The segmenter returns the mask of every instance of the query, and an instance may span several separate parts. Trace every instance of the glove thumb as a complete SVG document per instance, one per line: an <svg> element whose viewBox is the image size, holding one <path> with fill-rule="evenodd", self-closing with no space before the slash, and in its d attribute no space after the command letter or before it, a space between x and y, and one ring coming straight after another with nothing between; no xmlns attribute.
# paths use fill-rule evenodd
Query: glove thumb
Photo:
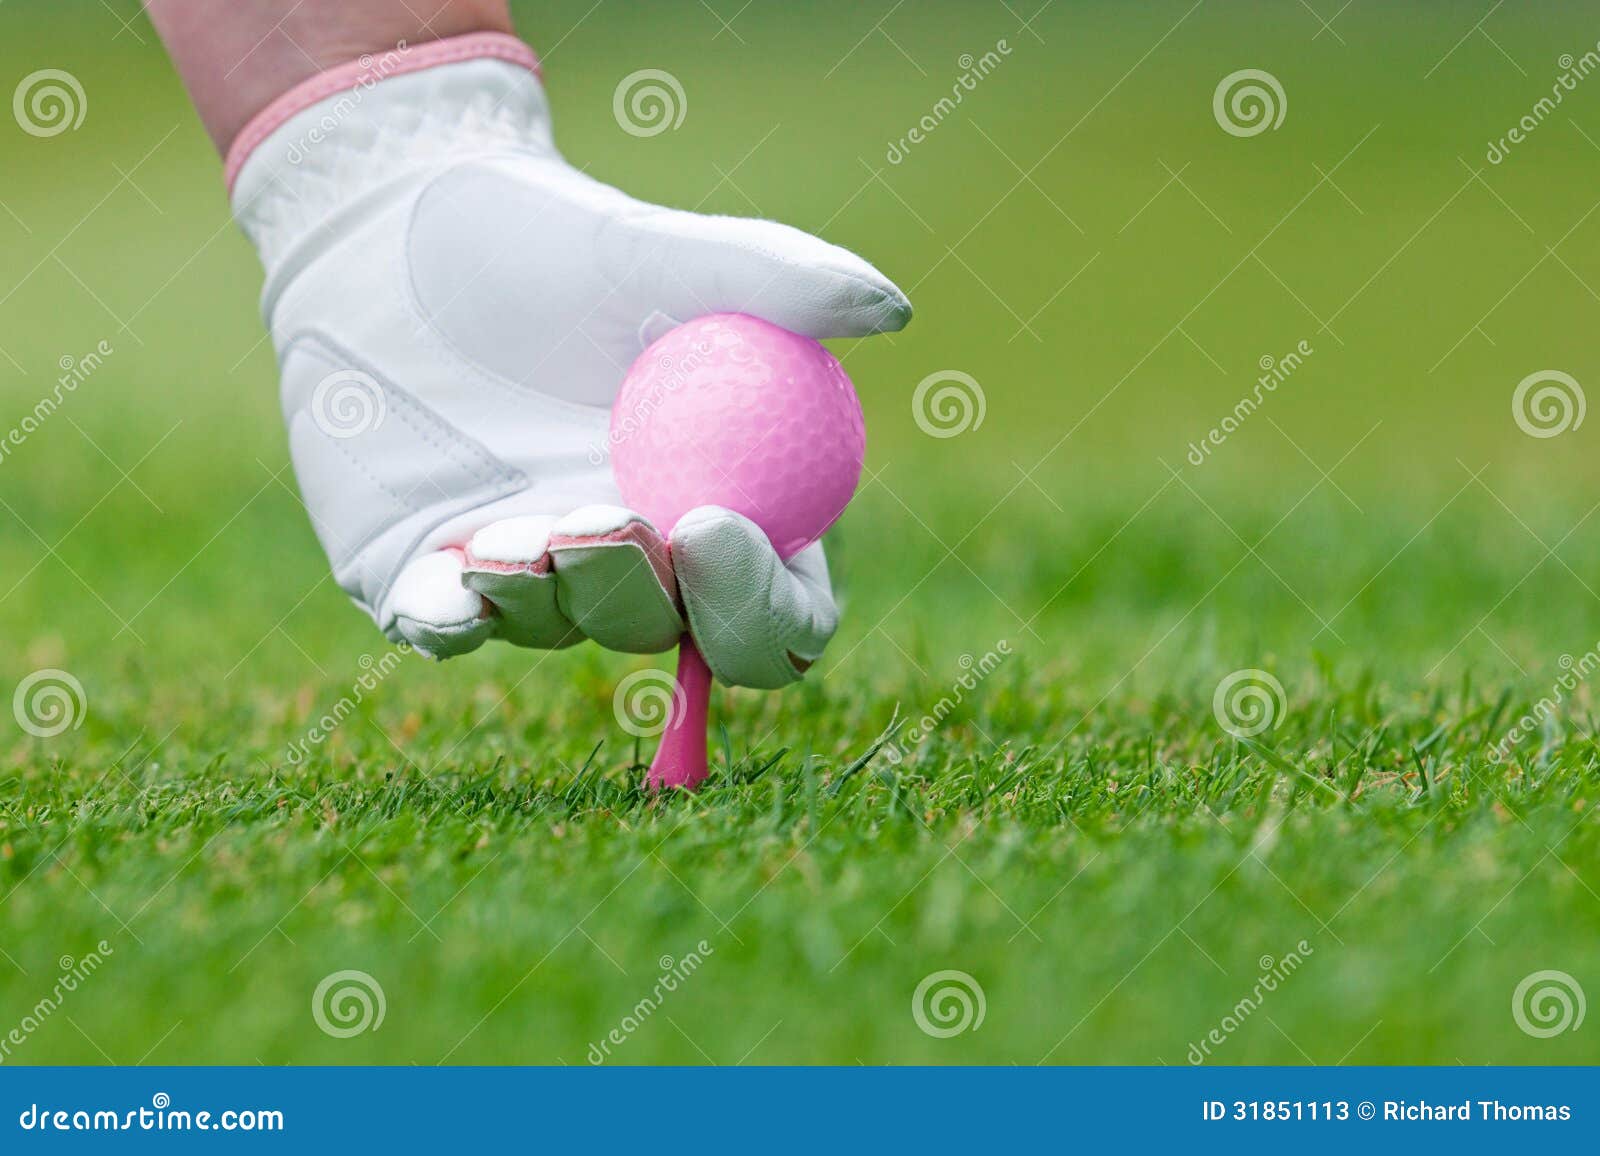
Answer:
<svg viewBox="0 0 1600 1156"><path fill-rule="evenodd" d="M743 312L812 338L857 337L902 329L913 312L905 294L871 264L851 252L792 227L762 219L702 215L654 207L630 222L638 250L653 254L639 274L655 281L653 295L664 311L680 321L714 312Z"/></svg>

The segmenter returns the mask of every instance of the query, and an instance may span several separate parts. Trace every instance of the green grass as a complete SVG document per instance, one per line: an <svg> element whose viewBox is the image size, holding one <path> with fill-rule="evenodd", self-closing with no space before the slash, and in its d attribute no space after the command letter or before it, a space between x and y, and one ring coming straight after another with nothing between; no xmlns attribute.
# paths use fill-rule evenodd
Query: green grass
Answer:
<svg viewBox="0 0 1600 1156"><path fill-rule="evenodd" d="M1505 761L1490 752L1600 639L1595 420L1548 441L1526 437L1510 418L1511 389L1538 368L1599 382L1593 337L1600 271L1600 150L1600 80L1479 182L1465 168L1548 88L1556 57L1594 41L1576 4L1499 13L1475 36L1438 64L1476 18L1435 4L1347 10L1332 36L1283 6L1052 5L1026 33L1000 5L906 6L870 36L876 16L849 6L802 24L759 2L714 41L717 24L584 4L519 6L525 34L544 47L561 144L600 176L671 203L780 216L863 250L911 289L919 317L892 340L838 344L868 410L870 480L829 544L846 620L818 675L782 694L720 693L709 788L697 797L650 798L637 788L650 749L615 726L612 689L639 661L587 650L546 656L495 648L440 666L407 656L307 758L290 753L388 651L332 585L293 490L254 300L260 274L227 220L214 162L154 44L140 45L101 9L13 3L0 7L0 79L52 64L79 74L92 100L83 130L43 141L0 127L0 348L0 431L14 426L71 357L108 338L116 352L47 424L0 460L0 694L40 668L68 669L85 690L82 726L46 740L0 730L0 1039L102 938L108 958L5 1062L581 1062L655 987L665 957L705 961L611 1056L617 1062L1181 1062L1292 951L1301 966L1211 1052L1213 1062L1594 1062L1592 1030L1538 1040L1516 1027L1511 993L1530 972L1557 968L1600 996L1600 778L1593 686L1581 679ZM1225 136L1210 119L1215 80L1249 65L1270 68L1291 94L1284 128L1248 141ZM646 65L678 74L692 102L682 130L641 142L610 121L615 81ZM909 411L916 382L949 367L973 373L988 397L984 425L946 441L924 436ZM955 59L1002 36L1015 53L900 166L880 158L955 78ZM1306 338L1316 353L1203 467L1184 453L1252 387L1258 358ZM983 1027L945 1040L918 1030L911 997L925 975L952 968L974 976L986 995ZM336 1040L311 1015L317 983L346 968L375 976L388 1006L379 1031ZM1222 729L1212 707L1219 680L1249 667L1269 670L1285 690L1274 725L1245 741Z"/></svg>
<svg viewBox="0 0 1600 1156"><path fill-rule="evenodd" d="M1208 563L1193 579L1066 598L1044 645L1022 636L924 743L857 765L892 719L937 714L966 668L913 630L864 635L873 612L856 605L826 678L778 696L725 693L711 788L697 798L651 799L639 791L641 747L612 725L612 687L624 663L588 653L541 660L508 652L436 667L410 657L298 766L287 750L363 676L363 633L351 625L349 646L317 645L319 614L301 613L229 680L221 659L195 654L195 677L148 677L146 650L84 666L90 710L80 731L17 746L0 781L0 851L8 934L7 1002L22 1014L53 977L53 960L108 937L116 953L66 1013L27 1043L32 1060L151 1059L578 1062L654 988L659 959L711 945L704 968L614 1054L619 1061L1178 1061L1254 987L1258 960L1311 945L1303 966L1215 1056L1217 1061L1578 1061L1594 1058L1581 1034L1537 1041L1514 1029L1509 992L1524 975L1550 966L1586 977L1600 964L1600 858L1593 812L1600 799L1587 686L1506 765L1488 752L1547 686L1472 673L1409 692L1326 658L1285 662L1217 639L1217 623L1248 617L1249 583L1181 617L1222 565ZM1249 661L1274 667L1286 689L1281 724L1244 743L1221 730L1210 701L1218 677ZM323 976L350 967L378 977L389 1009L379 1033L334 1041L313 1028L309 995ZM923 975L953 967L977 977L988 998L984 1028L950 1040L925 1037L910 1018L910 995ZM1107 576L1167 549L1198 556L1208 530L1127 532ZM1345 629L1392 633L1412 607L1357 607ZM1124 635L1117 658L1052 651L1049 638L1095 638ZM1287 597L1268 604L1255 628L1269 637L1305 616ZM1082 673L1131 663L1177 623L1145 678ZM297 646L313 652L328 676L305 674ZM970 644L977 669L1003 633ZM327 598L326 620L339 630L344 608Z"/></svg>
<svg viewBox="0 0 1600 1156"><path fill-rule="evenodd" d="M1599 924L1594 748L1586 741L1523 769L1491 766L1481 752L1507 707L1472 690L1408 699L1365 685L1296 687L1288 720L1259 748L1218 736L1204 702L1171 699L1098 708L1030 674L1000 668L981 712L895 765L880 758L845 776L877 723L842 690L808 695L807 723L753 746L759 726L744 726L698 799L649 800L626 748L602 752L582 770L582 712L539 708L523 688L493 714L496 733L463 743L459 695L393 696L339 732L337 754L299 770L252 763L274 728L241 716L217 746L93 736L67 764L40 763L6 782L8 921L8 952L29 976L8 976L8 993L45 987L55 959L108 937L116 953L65 1009L79 1029L52 1022L25 1050L32 1061L142 1058L239 1062L577 1062L655 986L659 958L710 948L702 968L614 1056L622 1062L779 1061L1177 1062L1253 988L1262 958L1304 952L1301 967L1214 1056L1219 1062L1580 1061L1593 1058L1581 1035L1536 1041L1515 1030L1507 1010L1515 983L1543 965L1594 975ZM349 967L377 976L389 1003L381 1031L350 1040L329 1040L311 1026L309 995L323 975ZM925 974L950 967L976 976L988 998L983 1029L948 1041L921 1035L910 1015L911 992ZM829 753L806 756L777 743L824 730ZM386 729L441 762L417 767L388 745Z"/></svg>

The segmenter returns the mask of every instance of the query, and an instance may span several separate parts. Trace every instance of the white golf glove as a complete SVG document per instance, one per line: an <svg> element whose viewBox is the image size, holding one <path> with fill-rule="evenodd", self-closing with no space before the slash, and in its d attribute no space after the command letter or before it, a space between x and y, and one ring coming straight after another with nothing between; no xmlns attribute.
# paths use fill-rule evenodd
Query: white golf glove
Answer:
<svg viewBox="0 0 1600 1156"><path fill-rule="evenodd" d="M248 126L229 154L234 213L267 268L262 307L281 363L283 408L299 488L339 584L388 634L438 658L470 651L491 637L539 649L568 646L586 637L616 651L657 652L672 646L688 624L716 677L728 684L774 688L796 679L829 641L837 617L820 543L783 564L754 523L715 506L690 512L665 540L641 516L621 507L606 451L610 405L630 364L649 342L678 322L713 311L744 311L810 337L854 337L903 327L911 312L906 296L861 258L773 221L704 216L642 203L573 169L553 147L545 95L530 50L510 36L478 34L405 49L337 68L284 95Z"/></svg>

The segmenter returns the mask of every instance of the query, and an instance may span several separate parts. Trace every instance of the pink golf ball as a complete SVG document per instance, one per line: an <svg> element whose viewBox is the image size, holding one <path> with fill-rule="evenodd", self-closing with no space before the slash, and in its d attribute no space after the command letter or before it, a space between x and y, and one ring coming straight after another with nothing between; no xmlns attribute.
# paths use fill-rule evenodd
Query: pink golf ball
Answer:
<svg viewBox="0 0 1600 1156"><path fill-rule="evenodd" d="M709 314L680 326L653 342L631 366L612 409L611 428L613 470L624 500L666 535L688 509L717 504L745 515L762 528L778 553L786 559L822 534L838 517L854 494L864 458L865 432L861 408L851 383L837 360L817 342L746 314Z"/></svg>

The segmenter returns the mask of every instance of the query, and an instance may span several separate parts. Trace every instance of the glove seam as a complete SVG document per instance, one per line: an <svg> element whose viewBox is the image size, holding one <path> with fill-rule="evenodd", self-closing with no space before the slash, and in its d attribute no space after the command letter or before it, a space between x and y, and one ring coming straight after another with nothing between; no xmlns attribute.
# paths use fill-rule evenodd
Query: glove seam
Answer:
<svg viewBox="0 0 1600 1156"><path fill-rule="evenodd" d="M351 594L385 631L394 620L389 608L393 586L405 564L416 555L419 546L440 526L470 510L490 504L527 488L530 482L524 471L499 459L466 433L433 411L382 370L319 329L305 327L285 342L281 356L284 363L296 349L322 363L348 366L370 374L393 401L387 411L467 471L475 483L471 491L439 506L415 506L373 475L338 439L330 439L341 455L395 503L398 515L362 536L354 545L341 541L342 557L333 563L336 575L354 568L367 571L378 583L376 602ZM415 521L421 523L399 550L387 573L381 573L362 557L377 541ZM461 454L453 453L416 420L419 414L426 414L449 434ZM304 415L308 411L303 403L290 417Z"/></svg>
<svg viewBox="0 0 1600 1156"><path fill-rule="evenodd" d="M319 330L306 328L284 343L284 358L297 347L317 349L334 355L336 368L340 359L378 379L380 388L397 400L391 411L423 440L472 474L478 486L486 486L499 482L527 483L526 474L491 454L487 449L468 440L468 436L415 398L410 391L397 384L391 375L358 357ZM444 439L414 415L423 413L452 434L454 438ZM408 501L374 479L398 504L415 514Z"/></svg>

